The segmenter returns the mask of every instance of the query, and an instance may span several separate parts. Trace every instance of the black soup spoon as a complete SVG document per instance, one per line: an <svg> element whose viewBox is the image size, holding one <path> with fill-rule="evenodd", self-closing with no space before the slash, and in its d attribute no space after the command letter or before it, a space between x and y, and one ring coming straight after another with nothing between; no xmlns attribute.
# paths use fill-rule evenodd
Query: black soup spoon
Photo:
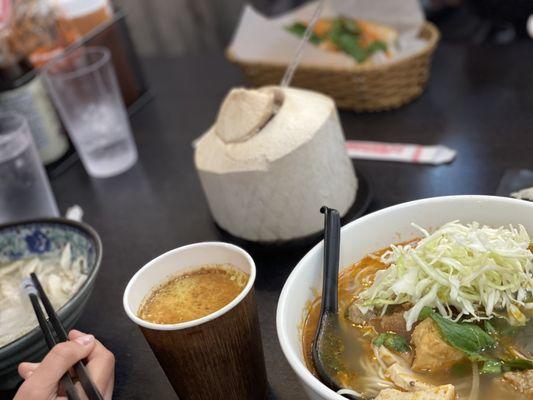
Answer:
<svg viewBox="0 0 533 400"><path fill-rule="evenodd" d="M322 298L319 321L312 348L312 356L316 371L323 382L334 391L339 391L342 387L337 378L338 373L342 367L341 357L344 348L342 336L340 332L340 324L338 310L338 279L340 244L340 216L338 211L324 206L320 210L324 215L324 253ZM350 395L344 395L354 399L359 399Z"/></svg>

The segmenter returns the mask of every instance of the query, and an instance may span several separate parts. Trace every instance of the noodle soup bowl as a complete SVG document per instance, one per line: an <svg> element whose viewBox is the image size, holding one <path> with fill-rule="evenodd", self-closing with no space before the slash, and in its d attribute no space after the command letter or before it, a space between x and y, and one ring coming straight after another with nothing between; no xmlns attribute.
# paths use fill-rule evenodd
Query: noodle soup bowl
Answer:
<svg viewBox="0 0 533 400"><path fill-rule="evenodd" d="M427 229L433 230L450 221L459 220L463 223L477 222L494 227L522 224L531 235L533 234L533 203L509 198L488 196L465 195L430 198L401 204L380 210L356 220L343 227L341 233L340 270L346 269L366 255L391 244L413 239L420 236L420 232L410 224L414 223ZM304 256L291 273L284 286L278 302L277 315L277 333L284 355L295 372L309 397L314 400L341 400L345 398L331 390L312 374L305 364L302 346L302 331L303 323L308 311L308 306L316 297L316 293L320 293L322 285L323 251L323 242L320 242Z"/></svg>
<svg viewBox="0 0 533 400"><path fill-rule="evenodd" d="M91 295L100 266L102 255L102 248L101 241L97 233L89 226L83 223L61 218L45 218L0 225L0 266L22 259L46 256L59 253L69 243L73 259L81 255L86 261L82 271L88 276L85 281L63 306L56 310L59 317L66 329L70 330L81 316L86 303ZM35 322L35 327L28 332L14 340L0 347L0 391L13 389L21 380L17 370L18 364L24 361L40 361L48 351L43 334ZM0 281L2 278L2 268L0 268ZM2 321L0 309L0 325ZM28 312L32 312L31 307Z"/></svg>

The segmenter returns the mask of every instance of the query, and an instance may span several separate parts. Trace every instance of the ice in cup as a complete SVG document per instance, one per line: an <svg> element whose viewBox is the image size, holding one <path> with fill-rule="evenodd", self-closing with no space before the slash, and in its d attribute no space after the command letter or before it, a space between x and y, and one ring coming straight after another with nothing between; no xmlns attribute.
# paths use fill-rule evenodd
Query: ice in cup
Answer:
<svg viewBox="0 0 533 400"><path fill-rule="evenodd" d="M83 47L67 53L49 63L44 70L45 81L57 108L87 172L94 177L104 178L119 174L127 170L135 164L138 157L128 118L113 66L109 49L102 47Z"/></svg>

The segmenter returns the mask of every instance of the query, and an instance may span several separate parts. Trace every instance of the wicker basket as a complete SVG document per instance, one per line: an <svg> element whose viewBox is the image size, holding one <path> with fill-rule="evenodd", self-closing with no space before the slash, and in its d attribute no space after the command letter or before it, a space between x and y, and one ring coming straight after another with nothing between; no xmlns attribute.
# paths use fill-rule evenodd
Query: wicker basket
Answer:
<svg viewBox="0 0 533 400"><path fill-rule="evenodd" d="M302 66L297 69L291 85L297 87L305 88L324 93L334 98L339 108L354 110L360 112L368 112L388 110L402 106L420 96L424 89L429 76L429 72L432 56L440 36L438 29L432 23L426 22L421 30L420 37L427 40L427 45L418 52L408 57L382 65L374 66L356 66L352 68L331 68ZM282 64L274 64L258 62L245 62L237 59L229 50L226 55L230 61L240 67L251 85L256 86L279 84L288 65Z"/></svg>

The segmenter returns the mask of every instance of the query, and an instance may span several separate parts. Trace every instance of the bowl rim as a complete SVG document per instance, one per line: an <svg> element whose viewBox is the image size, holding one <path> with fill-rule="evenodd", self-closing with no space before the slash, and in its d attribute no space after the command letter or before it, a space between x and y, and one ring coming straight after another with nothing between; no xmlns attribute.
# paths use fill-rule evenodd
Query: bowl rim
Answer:
<svg viewBox="0 0 533 400"><path fill-rule="evenodd" d="M40 218L30 219L0 224L0 233L4 230L26 225L47 224L66 225L85 233L92 240L95 247L95 258L94 267L90 270L87 278L74 295L60 308L56 310L60 320L66 314L70 312L73 307L74 302L78 300L86 289L92 285L100 268L103 252L101 239L96 230L86 223L62 217L49 217L47 218ZM32 341L41 332L38 325L26 333L13 341L8 343L0 348L0 352L4 357L17 352L21 345L24 347L27 343Z"/></svg>
<svg viewBox="0 0 533 400"><path fill-rule="evenodd" d="M293 269L285 282L279 297L276 312L276 329L281 348L284 355L293 370L301 381L319 395L325 399L343 400L346 397L341 396L321 382L318 378L314 376L300 359L299 356L290 344L286 320L284 315L290 303L289 294L289 289L295 285L298 276L310 258L314 257L323 247L323 240L322 240L306 253ZM500 196L488 195L450 195L425 198L415 200L401 203L380 209L355 220L341 227L341 233L356 226L364 223L368 220L379 216L421 204L445 202L460 200L481 201L497 202L503 205L518 204L523 205L529 203L522 200ZM530 206L533 207L533 202L530 202Z"/></svg>

